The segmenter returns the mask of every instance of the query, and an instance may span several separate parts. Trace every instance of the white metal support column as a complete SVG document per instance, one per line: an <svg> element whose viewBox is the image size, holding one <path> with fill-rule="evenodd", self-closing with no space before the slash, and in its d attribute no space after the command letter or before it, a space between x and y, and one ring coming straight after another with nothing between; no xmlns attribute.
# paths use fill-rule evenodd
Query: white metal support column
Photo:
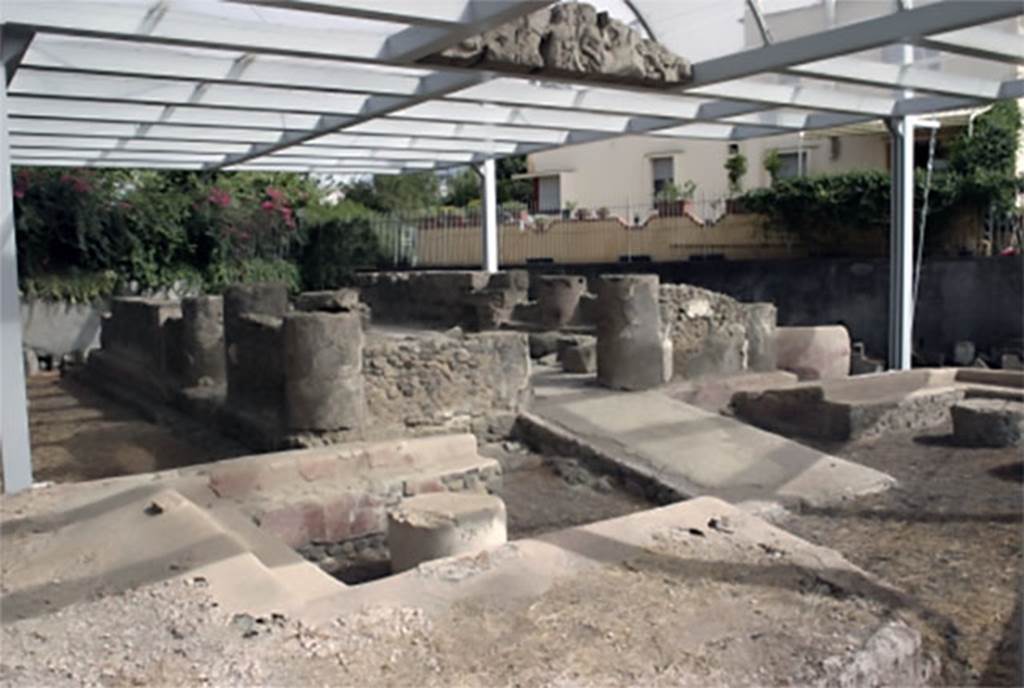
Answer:
<svg viewBox="0 0 1024 688"><path fill-rule="evenodd" d="M0 79L0 241L2 245L2 256L0 266L0 378L0 441L2 448L4 487L7 493L16 492L32 486L32 470L27 417L27 407L19 298L11 168L7 113L6 79Z"/></svg>
<svg viewBox="0 0 1024 688"><path fill-rule="evenodd" d="M889 351L888 360L890 369L907 370L911 368L912 336L914 314L913 291L913 226L914 190L914 123L911 117L892 118L888 123L891 134L892 148L890 247Z"/></svg>
<svg viewBox="0 0 1024 688"><path fill-rule="evenodd" d="M496 168L494 159L487 159L481 166L483 208L482 237L482 269L489 273L497 273L499 266L499 255L497 209Z"/></svg>

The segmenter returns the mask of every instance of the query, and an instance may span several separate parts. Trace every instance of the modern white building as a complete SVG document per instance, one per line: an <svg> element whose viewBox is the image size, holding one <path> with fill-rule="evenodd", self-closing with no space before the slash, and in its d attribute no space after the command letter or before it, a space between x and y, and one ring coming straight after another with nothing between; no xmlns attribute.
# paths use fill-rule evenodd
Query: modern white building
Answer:
<svg viewBox="0 0 1024 688"><path fill-rule="evenodd" d="M713 217L723 213L730 188L725 163L730 154L739 153L747 158L748 170L741 183L745 189L768 186L771 179L762 162L767 151L776 151L781 163L780 177L846 172L861 169L889 170L892 161L891 138L882 120L802 133L798 132L741 141L667 138L662 136L630 136L573 145L530 154L527 176L534 180L534 201L540 211L554 211L568 207L612 209L622 215L640 213L652 207L656 193L668 182L693 188L697 212ZM825 82L842 74L843 90L853 88L865 104L878 97L892 97L894 89L868 85L875 81L868 69L860 80L854 70L858 62L885 63L897 73L901 59L911 58L915 75L934 72L979 85L992 80L992 61L964 54L950 55L932 47L891 45L847 57L820 61L785 74L757 77L758 82L780 93L779 108L797 118L801 85L835 89L836 82ZM753 49L806 34L808 25L826 27L870 19L886 1L873 0L815 3L793 1L794 7L761 15L761 22L751 9L761 4L751 0L734 20L741 25L745 49ZM947 140L989 106L944 112L931 118L941 124L939 140ZM930 130L921 127L916 133L915 160L922 167L928 156ZM645 29L661 40L661 32L672 33L675 29L647 21ZM741 124L767 124L767 118L754 114L733 118ZM1024 47L1024 27L1018 18L1015 25ZM1018 151L1018 170L1024 172L1024 150ZM940 142L937 164L941 168L943 148ZM778 124L777 110L770 121ZM1024 66L1018 66L1018 75L1024 74Z"/></svg>

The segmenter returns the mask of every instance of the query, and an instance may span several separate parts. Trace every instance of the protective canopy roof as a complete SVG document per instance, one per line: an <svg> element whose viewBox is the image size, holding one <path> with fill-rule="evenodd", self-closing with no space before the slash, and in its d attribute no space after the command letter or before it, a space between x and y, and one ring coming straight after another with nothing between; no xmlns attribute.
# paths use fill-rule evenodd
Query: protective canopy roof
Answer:
<svg viewBox="0 0 1024 688"><path fill-rule="evenodd" d="M997 99L1024 97L1023 2L1015 0L595 0L592 4L631 24L694 63L692 83L662 91L528 75L511 76L475 69L419 66L419 59L552 3L528 0L2 0L0 8L12 164L189 169L271 170L339 174L385 174L474 163L487 159L628 134L737 140L980 106Z"/></svg>

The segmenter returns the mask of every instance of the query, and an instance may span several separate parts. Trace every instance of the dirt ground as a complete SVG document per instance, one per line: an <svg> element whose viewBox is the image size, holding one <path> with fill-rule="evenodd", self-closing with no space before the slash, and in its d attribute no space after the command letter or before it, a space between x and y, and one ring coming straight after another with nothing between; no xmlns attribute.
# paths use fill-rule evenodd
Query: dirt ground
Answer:
<svg viewBox="0 0 1024 688"><path fill-rule="evenodd" d="M835 549L852 562L903 590L920 605L918 610L928 621L933 641L944 656L943 678L946 685L1024 686L1021 668L1021 599L1024 573L1021 451L1012 449L983 449L956 447L950 441L951 426L842 445L817 444L821 449L889 473L900 481L897 487L882 494L861 498L844 506L822 509L808 509L777 522L781 527L812 542Z"/></svg>
<svg viewBox="0 0 1024 688"><path fill-rule="evenodd" d="M241 446L203 430L192 423L182 420L169 427L145 421L136 410L115 401L66 376L53 372L30 377L27 386L34 479L38 482L75 482L162 470L252 453Z"/></svg>

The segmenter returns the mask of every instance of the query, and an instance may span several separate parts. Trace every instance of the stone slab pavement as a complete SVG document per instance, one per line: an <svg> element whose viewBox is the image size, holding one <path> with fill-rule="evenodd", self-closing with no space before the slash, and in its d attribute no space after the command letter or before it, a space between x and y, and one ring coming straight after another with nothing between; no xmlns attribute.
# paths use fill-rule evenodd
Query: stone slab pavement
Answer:
<svg viewBox="0 0 1024 688"><path fill-rule="evenodd" d="M542 374L535 376L535 397L529 412L552 426L574 435L576 440L634 472L651 478L685 496L715 496L734 503L795 504L825 505L851 497L886 490L896 482L887 474L816 450L783 437L673 399L662 391L620 392L599 388L591 377Z"/></svg>

